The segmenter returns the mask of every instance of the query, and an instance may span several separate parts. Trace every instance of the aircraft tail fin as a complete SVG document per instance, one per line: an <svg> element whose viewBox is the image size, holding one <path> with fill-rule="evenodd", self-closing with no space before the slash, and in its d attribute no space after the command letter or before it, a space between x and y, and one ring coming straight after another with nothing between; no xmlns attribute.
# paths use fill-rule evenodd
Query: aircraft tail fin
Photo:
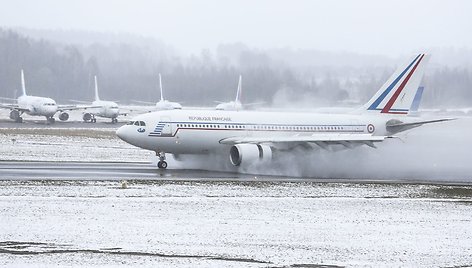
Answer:
<svg viewBox="0 0 472 268"><path fill-rule="evenodd" d="M95 101L99 101L100 100L98 92L98 86L97 77L95 74L94 78L95 92Z"/></svg>
<svg viewBox="0 0 472 268"><path fill-rule="evenodd" d="M163 93L162 82L161 74L159 72L159 78L160 94L160 100L163 101L164 101Z"/></svg>
<svg viewBox="0 0 472 268"><path fill-rule="evenodd" d="M22 96L27 96L26 92L26 88L25 83L24 72L22 68L21 73L21 82L22 92Z"/></svg>
<svg viewBox="0 0 472 268"><path fill-rule="evenodd" d="M383 114L388 114L405 115L409 114L415 100L415 96L424 74L425 67L429 59L429 55L425 54L418 54L407 62L399 67L395 72L371 99L363 107L363 109L372 112L377 112ZM422 89L419 97L421 100Z"/></svg>
<svg viewBox="0 0 472 268"><path fill-rule="evenodd" d="M241 101L242 89L242 77L240 74L239 79L237 93L236 95L235 102L239 102Z"/></svg>

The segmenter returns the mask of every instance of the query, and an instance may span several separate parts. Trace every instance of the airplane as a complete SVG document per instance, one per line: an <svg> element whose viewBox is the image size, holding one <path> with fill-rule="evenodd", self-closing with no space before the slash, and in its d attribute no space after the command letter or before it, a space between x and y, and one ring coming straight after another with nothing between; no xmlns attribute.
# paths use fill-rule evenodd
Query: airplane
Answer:
<svg viewBox="0 0 472 268"><path fill-rule="evenodd" d="M120 113L118 103L111 101L106 101L100 100L98 92L98 85L97 78L98 77L94 76L95 90L95 99L90 106L85 106L81 108L86 109L93 109L93 112L87 112L83 114L83 121L86 122L96 123L96 116L107 118L111 118L111 123L117 123L118 121L117 117L120 115L126 115L126 113ZM83 103L89 103L87 102L74 100L74 102Z"/></svg>
<svg viewBox="0 0 472 268"><path fill-rule="evenodd" d="M11 110L9 118L13 120L18 123L22 123L24 118L20 117L25 113L32 116L45 116L48 124L56 122L54 116L57 112L60 112L59 117L60 121L66 121L69 119L69 115L66 111L75 110L80 109L74 106L57 105L55 101L51 98L35 96L30 96L26 94L26 88L25 83L24 72L25 71L21 70L21 77L22 95L16 99L17 104L0 104L0 108L5 108Z"/></svg>
<svg viewBox="0 0 472 268"><path fill-rule="evenodd" d="M156 104L155 102L155 106L154 110L165 110L182 109L182 105L176 102L172 102L164 99L163 95L163 91L161 75L159 72L159 77L160 95L160 99ZM154 103L143 101L134 101L136 102L146 104L154 104Z"/></svg>
<svg viewBox="0 0 472 268"><path fill-rule="evenodd" d="M237 111L244 109L244 106L248 106L253 105L262 104L262 102L258 103L253 103L243 104L241 103L242 87L242 77L240 74L238 85L236 97L234 101L226 102L219 102L219 103L215 108L216 110L220 110Z"/></svg>
<svg viewBox="0 0 472 268"><path fill-rule="evenodd" d="M351 112L343 114L321 114L317 113L250 111L192 110L171 110L154 112L137 116L116 131L116 135L125 142L144 149L154 151L159 158L158 168L167 169L166 152L178 157L187 154L218 154L229 158L229 162L235 167L266 162L278 157L283 157L296 148L311 150L327 150L350 149L365 145L376 149L376 144L393 138L395 134L426 124L454 120L450 118L423 121L409 115L413 100L424 73L425 66L429 58L427 54L418 54L397 70L365 105Z"/></svg>

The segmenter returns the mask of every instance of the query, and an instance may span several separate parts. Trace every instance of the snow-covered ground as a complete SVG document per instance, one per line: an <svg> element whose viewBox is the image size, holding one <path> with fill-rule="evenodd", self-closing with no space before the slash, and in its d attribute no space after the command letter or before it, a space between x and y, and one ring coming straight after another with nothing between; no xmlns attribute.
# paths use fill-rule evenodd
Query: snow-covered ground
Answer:
<svg viewBox="0 0 472 268"><path fill-rule="evenodd" d="M147 162L152 161L154 154L150 151L143 150L125 143L115 136L115 129L103 128L97 128L93 129L87 128L54 128L50 129L42 128L22 128L20 129L0 129L0 160L23 161L82 161L86 162L90 161L107 162Z"/></svg>
<svg viewBox="0 0 472 268"><path fill-rule="evenodd" d="M304 264L381 267L464 267L472 264L472 187L383 184L369 184L254 182L185 182L129 181L127 189L121 189L118 182L96 181L1 181L0 186L0 265L11 267L37 266L48 267L116 267L120 266L163 267L286 267Z"/></svg>

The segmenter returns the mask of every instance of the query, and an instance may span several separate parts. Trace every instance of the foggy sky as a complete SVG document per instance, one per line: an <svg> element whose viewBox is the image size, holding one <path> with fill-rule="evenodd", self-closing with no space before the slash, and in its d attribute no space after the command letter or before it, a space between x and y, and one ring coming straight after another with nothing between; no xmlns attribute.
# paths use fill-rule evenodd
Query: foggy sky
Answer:
<svg viewBox="0 0 472 268"><path fill-rule="evenodd" d="M333 51L349 51L361 53L392 55L415 53L420 50L436 47L459 48L472 48L472 35L470 34L472 1L462 0L441 1L437 0L410 1L406 0L396 1L361 0L351 1L322 1L306 0L284 1L265 0L261 1L243 0L224 1L214 0L187 1L115 0L73 0L69 1L57 0L26 0L6 1L2 0L0 12L0 27L22 27L38 29L87 30L92 31L136 34L159 39L175 47L185 53L196 53L205 48L214 49L218 44L240 42L259 48L273 48L288 47L296 49L317 49Z"/></svg>

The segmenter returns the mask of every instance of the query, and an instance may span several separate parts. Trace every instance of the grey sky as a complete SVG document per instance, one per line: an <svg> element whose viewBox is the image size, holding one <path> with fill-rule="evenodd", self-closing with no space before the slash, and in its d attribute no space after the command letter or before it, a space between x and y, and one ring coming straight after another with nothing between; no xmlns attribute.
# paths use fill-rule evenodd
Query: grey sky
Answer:
<svg viewBox="0 0 472 268"><path fill-rule="evenodd" d="M25 27L39 29L67 29L99 31L124 32L155 37L185 52L197 52L204 48L215 48L219 43L240 42L259 48L270 48L289 47L293 48L352 51L356 52L395 55L414 52L418 49L436 47L472 48L472 15L472 1L460 0L383 1L373 0L339 1L323 1L305 0L283 1L267 0L263 1L247 0L224 1L220 0L181 1L119 0L16 0L14 1L1 1L0 18L0 26Z"/></svg>

